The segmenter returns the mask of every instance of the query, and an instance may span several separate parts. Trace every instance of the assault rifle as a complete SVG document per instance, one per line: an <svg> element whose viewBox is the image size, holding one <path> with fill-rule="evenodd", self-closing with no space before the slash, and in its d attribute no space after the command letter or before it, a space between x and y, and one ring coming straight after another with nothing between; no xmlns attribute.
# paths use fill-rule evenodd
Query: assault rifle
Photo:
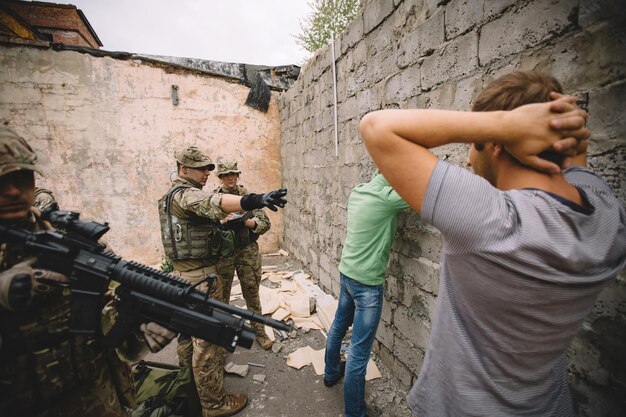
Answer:
<svg viewBox="0 0 626 417"><path fill-rule="evenodd" d="M290 325L209 298L207 294L195 288L201 283L216 278L210 275L198 284L192 285L179 278L133 261L125 261L120 257L105 251L105 246L97 241L110 229L107 223L87 222L79 220L79 214L75 212L48 210L43 211L43 218L50 221L57 230L32 232L11 226L0 224L0 243L9 243L23 246L26 252L37 257L39 268L55 271L68 276L71 295L71 313L68 330L73 333L88 335L100 335L101 312L111 280L120 284L115 289L115 303L118 313L118 318L114 326L104 337L104 344L117 347L131 331L137 330L141 323L155 322L173 331L203 339L233 352L237 345L247 348L252 346L255 336L254 330L245 325L245 319L265 324L278 329L289 331Z"/></svg>

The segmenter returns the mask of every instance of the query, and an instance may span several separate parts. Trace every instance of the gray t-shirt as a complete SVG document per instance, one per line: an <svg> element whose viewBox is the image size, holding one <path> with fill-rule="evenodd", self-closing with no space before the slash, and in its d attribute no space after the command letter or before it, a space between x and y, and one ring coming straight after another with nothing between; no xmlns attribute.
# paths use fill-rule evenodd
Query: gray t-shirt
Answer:
<svg viewBox="0 0 626 417"><path fill-rule="evenodd" d="M440 289L428 350L418 379L407 397L409 406L417 416L573 416L571 400L565 377L566 366L564 353L602 288L619 273L626 263L626 213L603 180L588 170L577 168L566 171L566 180L581 190L586 200L585 207L581 207L539 190L514 190L503 192L490 185L487 181L465 169L440 161L432 174L422 208L422 218L439 229L445 240L441 258Z"/></svg>

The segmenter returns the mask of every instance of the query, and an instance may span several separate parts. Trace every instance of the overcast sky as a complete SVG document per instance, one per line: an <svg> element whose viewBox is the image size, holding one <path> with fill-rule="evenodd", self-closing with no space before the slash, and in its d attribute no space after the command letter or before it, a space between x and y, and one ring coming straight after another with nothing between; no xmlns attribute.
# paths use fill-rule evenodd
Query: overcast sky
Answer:
<svg viewBox="0 0 626 417"><path fill-rule="evenodd" d="M310 54L295 43L294 35L301 33L300 22L312 12L308 0L55 0L50 2L75 5L82 10L104 45L102 49L149 54L196 58L218 61L276 66L291 64L302 65Z"/></svg>

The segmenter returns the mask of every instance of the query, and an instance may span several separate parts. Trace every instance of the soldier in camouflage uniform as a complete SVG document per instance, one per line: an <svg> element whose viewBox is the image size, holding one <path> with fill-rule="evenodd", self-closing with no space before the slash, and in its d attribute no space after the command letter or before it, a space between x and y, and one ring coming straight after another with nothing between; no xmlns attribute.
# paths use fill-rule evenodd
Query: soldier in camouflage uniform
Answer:
<svg viewBox="0 0 626 417"><path fill-rule="evenodd" d="M69 290L44 283L42 279L67 283L67 278L55 272L37 269L35 258L27 258L23 248L14 244L1 244L0 249L0 415L4 417L111 417L126 416L124 406L134 408L136 404L128 364L121 360L115 349L104 347L97 337L69 334L70 300ZM39 212L33 208L35 189L33 172L38 170L36 156L24 139L5 127L0 127L0 222L32 231L48 230L51 226L39 217ZM131 334L118 351L126 359L135 361L147 352L146 344L140 335ZM103 312L103 331L110 327L115 315L114 309L109 305Z"/></svg>
<svg viewBox="0 0 626 417"><path fill-rule="evenodd" d="M242 292L248 310L261 313L261 305L259 295L259 287L262 275L261 264L261 257L257 241L258 237L270 229L271 223L264 211L259 209L244 213L237 213L229 215L223 222L224 226L235 232L235 248L232 257L220 259L217 268L224 282L224 299L229 301L234 272L236 270L241 284ZM247 189L242 185L237 184L240 172L236 161L231 159L218 160L216 173L222 184L214 192L238 195L247 195ZM267 350L271 348L273 343L266 334L262 323L251 323L256 333L256 339L262 349Z"/></svg>
<svg viewBox="0 0 626 417"><path fill-rule="evenodd" d="M35 187L35 200L33 206L41 212L49 207L54 207L57 209L59 208L58 204L55 199L51 191L47 189L40 187Z"/></svg>
<svg viewBox="0 0 626 417"><path fill-rule="evenodd" d="M224 282L219 276L216 266L220 258L232 255L234 240L234 232L221 229L220 220L226 218L228 213L267 207L275 211L280 207L284 207L286 190L278 190L264 194L247 194L240 196L203 191L202 189L215 166L208 157L196 147L192 146L174 152L178 175L169 191L159 200L159 209L162 240L166 256L171 259L176 274L194 284L198 283L209 274L218 274L218 279L209 286L205 283L201 284L200 289L209 292L209 296L221 302L229 302L224 297ZM181 366L192 366L204 417L230 416L242 410L247 404L247 397L243 394L227 394L224 389L223 370L225 353L222 347L194 338L190 341L181 336L177 351Z"/></svg>

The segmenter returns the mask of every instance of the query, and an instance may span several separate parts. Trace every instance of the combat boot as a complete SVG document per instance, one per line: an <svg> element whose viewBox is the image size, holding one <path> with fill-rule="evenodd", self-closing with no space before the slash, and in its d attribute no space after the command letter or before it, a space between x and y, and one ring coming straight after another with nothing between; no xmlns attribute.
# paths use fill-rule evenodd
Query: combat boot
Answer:
<svg viewBox="0 0 626 417"><path fill-rule="evenodd" d="M246 407L248 402L248 397L244 394L226 394L222 406L212 409L203 408L202 412L204 417L225 417L232 416L238 413Z"/></svg>
<svg viewBox="0 0 626 417"><path fill-rule="evenodd" d="M264 325L259 323L252 324L256 334L256 340L261 348L265 350L271 349L273 342L267 335L265 332Z"/></svg>
<svg viewBox="0 0 626 417"><path fill-rule="evenodd" d="M256 340L261 348L264 350L268 350L272 348L273 344L273 342L267 335L263 334L261 335L256 337Z"/></svg>

